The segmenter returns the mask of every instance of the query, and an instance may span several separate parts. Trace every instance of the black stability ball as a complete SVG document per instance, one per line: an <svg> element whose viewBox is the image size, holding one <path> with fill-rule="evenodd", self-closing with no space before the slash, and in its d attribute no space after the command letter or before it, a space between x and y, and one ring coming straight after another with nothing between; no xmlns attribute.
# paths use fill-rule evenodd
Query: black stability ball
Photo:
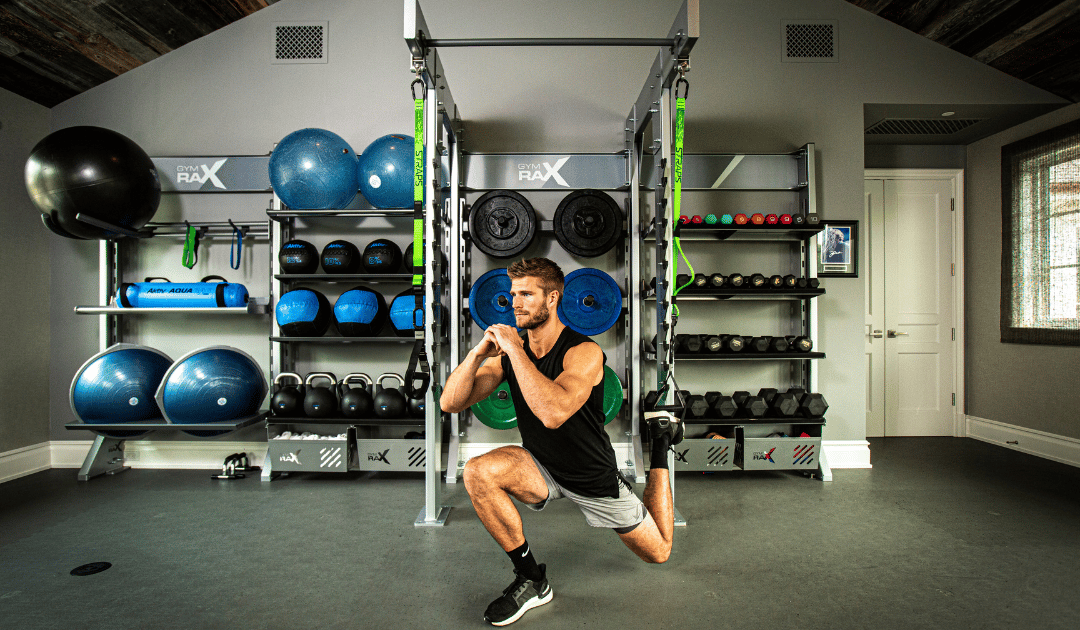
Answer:
<svg viewBox="0 0 1080 630"><path fill-rule="evenodd" d="M155 214L160 200L161 188L157 171L147 153L129 138L112 130L90 126L78 126L59 130L45 137L33 149L25 167L25 183L32 202L43 214L42 219L53 232L69 238L95 239L120 237L122 233L76 219L77 214L134 231L144 226Z"/></svg>

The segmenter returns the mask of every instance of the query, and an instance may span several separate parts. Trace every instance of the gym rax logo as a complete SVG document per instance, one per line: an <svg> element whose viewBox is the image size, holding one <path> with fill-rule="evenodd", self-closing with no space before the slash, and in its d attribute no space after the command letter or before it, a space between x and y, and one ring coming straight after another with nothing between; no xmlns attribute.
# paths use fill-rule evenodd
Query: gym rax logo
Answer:
<svg viewBox="0 0 1080 630"><path fill-rule="evenodd" d="M673 449L674 453L674 457L675 461L684 463L688 463L686 457L686 456L690 449L689 448L682 451L681 452Z"/></svg>
<svg viewBox="0 0 1080 630"><path fill-rule="evenodd" d="M772 453L777 449L775 447L766 452L756 453L753 454L753 460L766 460L771 463L775 463L772 457Z"/></svg>
<svg viewBox="0 0 1080 630"><path fill-rule="evenodd" d="M383 462L390 466L390 463L386 457L390 449L386 449L380 453L368 453L368 461Z"/></svg>
<svg viewBox="0 0 1080 630"><path fill-rule="evenodd" d="M280 457L280 462L291 463L302 465L298 458L299 449L295 452L284 454Z"/></svg>
<svg viewBox="0 0 1080 630"><path fill-rule="evenodd" d="M202 175L195 171L196 166L177 166L176 179L177 183L197 183L202 184L209 181L216 187L222 189L227 189L226 187L216 175L216 173L229 158L225 158L216 162L210 167L204 164L198 166L202 171Z"/></svg>
<svg viewBox="0 0 1080 630"><path fill-rule="evenodd" d="M569 187L569 185L558 172L571 157L567 156L560 159L552 166L549 162L537 163L521 163L517 165L519 181L541 181L546 183L550 178L554 178L557 184L564 187ZM541 173L541 167L546 171Z"/></svg>

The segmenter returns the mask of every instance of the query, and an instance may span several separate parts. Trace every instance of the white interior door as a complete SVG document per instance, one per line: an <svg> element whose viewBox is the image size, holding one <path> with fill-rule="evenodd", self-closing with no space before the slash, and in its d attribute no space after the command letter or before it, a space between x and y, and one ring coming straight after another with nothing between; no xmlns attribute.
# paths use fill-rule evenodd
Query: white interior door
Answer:
<svg viewBox="0 0 1080 630"><path fill-rule="evenodd" d="M865 303L865 355L867 382L866 401L866 437L882 437L886 435L885 398L885 342L884 338L885 322L884 197L884 179L867 179L865 183L865 210L863 229L867 265L864 272L866 280Z"/></svg>
<svg viewBox="0 0 1080 630"><path fill-rule="evenodd" d="M885 322L885 436L950 436L954 434L954 382L955 323L953 308L953 229L952 206L954 182L947 179L885 179L883 189L884 210Z"/></svg>

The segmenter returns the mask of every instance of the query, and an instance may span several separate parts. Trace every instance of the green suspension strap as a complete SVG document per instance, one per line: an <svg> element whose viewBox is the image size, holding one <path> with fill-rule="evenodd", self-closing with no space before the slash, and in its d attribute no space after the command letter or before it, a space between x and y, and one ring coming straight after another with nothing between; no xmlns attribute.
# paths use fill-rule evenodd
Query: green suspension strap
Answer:
<svg viewBox="0 0 1080 630"><path fill-rule="evenodd" d="M673 154L673 208L672 225L677 226L678 220L681 215L681 202L683 163L683 146L685 126L685 104L689 89L689 84L681 75L675 85L676 107L675 132L675 144ZM686 284L676 287L673 291L673 297L692 283L695 272L681 247L680 237L674 236L674 242L677 254L689 268L689 280ZM669 286L675 287L675 281L678 264L676 259L676 264L672 266ZM680 85L685 87L683 95L679 97L679 89ZM679 314L676 306L674 313Z"/></svg>
<svg viewBox="0 0 1080 630"><path fill-rule="evenodd" d="M424 244L423 240L424 222L424 192L425 185L424 144L425 82L419 77L420 70L418 67L417 77L411 84L411 91L414 103L414 161L413 238L412 283L415 301L412 315L416 340L406 373L404 389L408 398L422 398L426 391L430 381L430 371L424 343L425 338L424 327ZM416 90L419 85L420 89L419 97Z"/></svg>

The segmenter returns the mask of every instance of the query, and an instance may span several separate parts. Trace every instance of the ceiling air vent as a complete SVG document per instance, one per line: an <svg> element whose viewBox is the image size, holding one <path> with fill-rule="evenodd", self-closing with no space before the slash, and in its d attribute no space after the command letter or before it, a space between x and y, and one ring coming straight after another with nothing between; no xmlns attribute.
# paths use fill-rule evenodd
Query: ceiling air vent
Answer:
<svg viewBox="0 0 1080 630"><path fill-rule="evenodd" d="M327 42L328 22L296 22L292 23L273 23L273 56L272 63L279 64L298 64L327 63Z"/></svg>
<svg viewBox="0 0 1080 630"><path fill-rule="evenodd" d="M866 135L950 135L967 128L979 122L984 119L948 119L938 118L936 119L884 119L865 130Z"/></svg>
<svg viewBox="0 0 1080 630"><path fill-rule="evenodd" d="M836 22L832 21L782 21L781 25L783 46L782 61L787 62L838 62Z"/></svg>

